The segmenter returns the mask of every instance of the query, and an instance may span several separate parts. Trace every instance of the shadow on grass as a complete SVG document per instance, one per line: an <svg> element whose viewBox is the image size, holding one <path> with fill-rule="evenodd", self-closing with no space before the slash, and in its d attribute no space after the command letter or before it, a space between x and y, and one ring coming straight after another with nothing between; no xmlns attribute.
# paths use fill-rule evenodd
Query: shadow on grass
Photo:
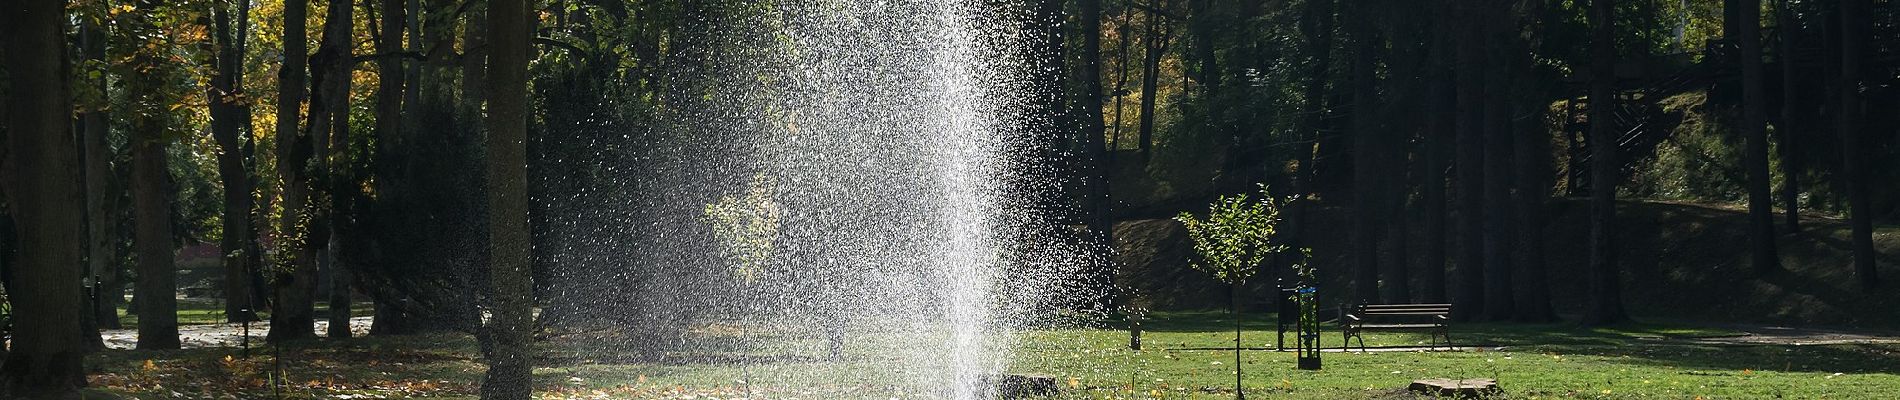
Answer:
<svg viewBox="0 0 1900 400"><path fill-rule="evenodd" d="M1808 372L1879 373L1900 374L1900 345L1886 344L1815 346L1769 345L1707 345L1685 340L1743 334L1723 329L1661 323L1634 322L1605 327L1584 327L1572 324L1453 323L1452 335L1456 344L1520 353L1543 353L1555 355L1584 355L1602 357L1605 362L1624 363L1698 371L1742 370ZM1144 330L1159 333L1194 333L1215 334L1232 332L1232 316L1225 312L1174 312L1151 314ZM1427 339L1424 334L1392 333L1369 336L1368 347L1411 346ZM1272 336L1275 322L1272 314L1252 314L1241 321L1251 337ZM1326 339L1338 337L1337 326L1328 322L1322 332L1322 347L1333 348L1339 344ZM1392 353L1394 357L1412 357L1414 353Z"/></svg>

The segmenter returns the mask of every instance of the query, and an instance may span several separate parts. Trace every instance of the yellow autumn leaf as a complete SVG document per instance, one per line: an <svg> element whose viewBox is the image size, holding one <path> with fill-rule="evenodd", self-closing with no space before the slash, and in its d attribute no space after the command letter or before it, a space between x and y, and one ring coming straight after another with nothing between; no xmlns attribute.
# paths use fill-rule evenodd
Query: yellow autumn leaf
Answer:
<svg viewBox="0 0 1900 400"><path fill-rule="evenodd" d="M154 360L148 359L143 362L142 366L142 370L147 372L156 371L157 367L155 365Z"/></svg>

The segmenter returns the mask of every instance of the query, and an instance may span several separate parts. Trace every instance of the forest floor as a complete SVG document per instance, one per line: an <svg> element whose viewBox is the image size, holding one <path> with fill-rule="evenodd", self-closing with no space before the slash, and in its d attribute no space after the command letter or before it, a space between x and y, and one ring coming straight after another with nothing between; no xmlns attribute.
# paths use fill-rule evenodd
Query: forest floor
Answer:
<svg viewBox="0 0 1900 400"><path fill-rule="evenodd" d="M1283 398L1412 398L1401 390L1410 380L1433 378L1496 378L1505 391L1502 398L1881 398L1900 392L1900 337L1877 332L1773 330L1752 326L1702 326L1635 323L1591 330L1568 324L1456 324L1452 334L1464 351L1325 352L1323 371L1296 371L1293 353L1258 349L1241 352L1246 392ZM623 337L603 332L546 334L536 375L538 397L554 399L631 398L716 399L742 398L749 388L753 398L943 398L947 393L917 392L908 383L929 375L928 366L902 363L903 349L921 338L905 333L855 332L840 360L824 357L823 343L792 327L764 327L743 340L730 329L695 329L690 340L746 344L747 355L698 351L638 352ZM248 357L234 347L207 347L167 351L107 350L88 358L94 394L146 398L473 398L483 370L474 340L465 333L311 341L273 349L253 349ZM1232 398L1234 364L1232 320L1226 313L1159 313L1146 324L1144 351L1129 351L1127 331L1083 328L1019 331L1009 372L1057 377L1063 398ZM1244 320L1246 347L1272 347L1275 333L1266 314ZM1425 345L1426 336L1402 333L1369 333L1367 343L1378 348ZM1322 335L1322 346L1337 347L1337 333ZM281 370L282 385L272 385L272 370ZM735 361L743 359L754 365L742 370ZM1815 332L1820 336L1791 335L1787 332ZM1792 340L1749 340L1770 337Z"/></svg>

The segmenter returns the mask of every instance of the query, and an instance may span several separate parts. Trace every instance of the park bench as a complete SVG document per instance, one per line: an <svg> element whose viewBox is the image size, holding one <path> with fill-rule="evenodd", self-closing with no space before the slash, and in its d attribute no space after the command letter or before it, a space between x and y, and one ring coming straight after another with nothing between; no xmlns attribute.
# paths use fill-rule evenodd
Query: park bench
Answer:
<svg viewBox="0 0 1900 400"><path fill-rule="evenodd" d="M1340 320L1343 335L1342 350L1347 348L1353 338L1358 338L1361 350L1365 352L1366 348L1362 332L1374 330L1424 330L1431 334L1431 346L1436 347L1438 337L1443 337L1446 347L1451 347L1449 328L1451 304L1362 304L1350 307L1347 312Z"/></svg>

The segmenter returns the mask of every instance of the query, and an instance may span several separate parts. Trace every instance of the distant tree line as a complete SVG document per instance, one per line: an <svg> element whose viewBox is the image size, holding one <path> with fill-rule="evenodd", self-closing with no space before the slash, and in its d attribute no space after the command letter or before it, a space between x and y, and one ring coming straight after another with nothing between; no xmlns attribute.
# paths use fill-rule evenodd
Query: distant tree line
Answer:
<svg viewBox="0 0 1900 400"><path fill-rule="evenodd" d="M477 334L492 365L488 397L519 397L527 386L525 345L532 327L608 324L658 342L679 327L649 302L594 303L598 293L642 285L665 264L711 250L651 247L695 216L667 214L672 194L647 192L660 179L689 180L731 171L678 150L743 146L695 117L716 114L722 89L699 77L722 74L756 29L747 17L796 1L580 0L171 1L20 0L0 11L0 139L0 269L15 335L0 364L0 397L68 393L85 384L79 357L103 346L98 331L115 327L129 285L141 349L178 348L174 253L185 244L218 243L225 318L236 323L270 315L272 342L311 339L318 316L347 322L352 294L375 304L371 335L458 330ZM1704 90L1742 150L1734 160L1751 223L1752 274L1778 274L1777 239L1802 228L1801 209L1843 213L1852 227L1853 276L1866 288L1879 285L1871 231L1900 208L1900 125L1896 87L1900 2L1796 0L1482 0L1039 0L1031 2L971 2L1021 20L1036 85L1046 153L1071 179L1049 198L1104 243L1114 243L1115 221L1172 214L1263 183L1299 200L1285 211L1287 243L1295 248L1320 228L1312 217L1322 203L1351 209L1347 299L1353 302L1452 302L1465 320L1552 321L1544 234L1553 198L1589 197L1591 305L1582 318L1593 325L1624 320L1615 212L1621 187L1663 138L1652 118L1660 98ZM554 267L580 256L617 261L585 263L554 274ZM349 323L333 323L327 336L348 337ZM1296 262L1276 256L1267 271Z"/></svg>

